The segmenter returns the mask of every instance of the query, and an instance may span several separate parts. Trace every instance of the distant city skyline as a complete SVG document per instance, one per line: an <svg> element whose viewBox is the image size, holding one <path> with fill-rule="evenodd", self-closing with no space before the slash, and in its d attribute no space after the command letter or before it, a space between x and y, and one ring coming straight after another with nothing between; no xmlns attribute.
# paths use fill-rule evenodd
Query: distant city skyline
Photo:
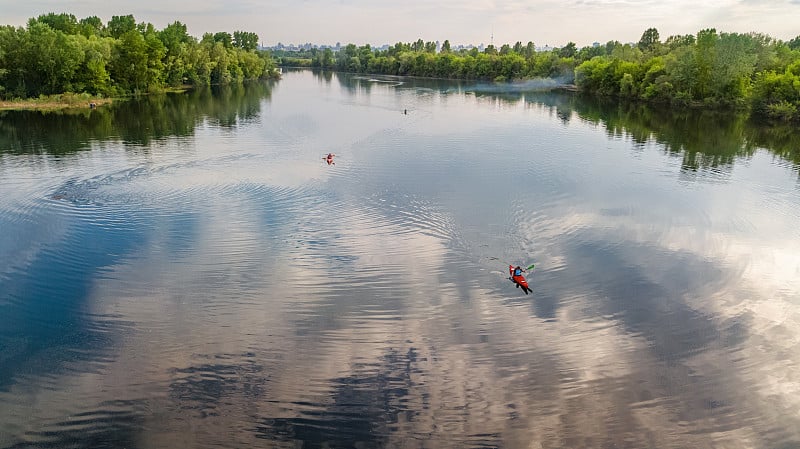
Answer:
<svg viewBox="0 0 800 449"><path fill-rule="evenodd" d="M29 18L52 12L74 14L78 19L95 15L107 22L112 16L132 14L138 22L148 22L160 29L175 21L183 22L191 35L198 37L207 32L243 30L258 34L260 43L265 46L313 43L317 45L353 44L378 46L400 42L449 40L453 45L508 44L532 41L538 46L558 47L574 41L579 47L610 41L636 42L647 28L655 27L663 40L670 35L693 34L702 29L715 28L720 32L759 32L777 39L788 40L800 35L797 19L800 15L800 0L711 0L704 2L685 0L441 0L435 3L424 0L406 0L400 5L378 0L274 0L267 2L252 0L233 0L221 2L177 0L166 2L140 0L135 2L78 0L70 3L53 0L0 0L1 25L24 26Z"/></svg>

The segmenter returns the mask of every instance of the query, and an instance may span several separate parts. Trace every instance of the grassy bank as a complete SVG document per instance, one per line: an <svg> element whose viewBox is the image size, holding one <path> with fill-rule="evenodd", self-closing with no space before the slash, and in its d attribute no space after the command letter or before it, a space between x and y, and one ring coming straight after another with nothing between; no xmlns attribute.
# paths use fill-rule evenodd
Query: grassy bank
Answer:
<svg viewBox="0 0 800 449"><path fill-rule="evenodd" d="M0 110L55 110L81 108L90 108L92 104L98 106L111 103L113 99L96 97L86 94L74 94L66 93L66 94L43 96L36 98L5 100L0 100Z"/></svg>

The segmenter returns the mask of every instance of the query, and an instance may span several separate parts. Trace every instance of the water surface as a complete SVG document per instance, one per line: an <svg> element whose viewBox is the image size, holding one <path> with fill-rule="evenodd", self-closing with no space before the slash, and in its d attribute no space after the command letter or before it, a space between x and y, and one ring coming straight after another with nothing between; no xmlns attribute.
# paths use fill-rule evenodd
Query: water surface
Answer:
<svg viewBox="0 0 800 449"><path fill-rule="evenodd" d="M0 112L0 447L508 447L655 447L800 448L800 135L794 130L753 124L735 115L665 111L520 88L296 71L277 82L161 96L68 114ZM529 296L507 281L507 264L531 265ZM322 160L329 151L336 154L334 166Z"/></svg>

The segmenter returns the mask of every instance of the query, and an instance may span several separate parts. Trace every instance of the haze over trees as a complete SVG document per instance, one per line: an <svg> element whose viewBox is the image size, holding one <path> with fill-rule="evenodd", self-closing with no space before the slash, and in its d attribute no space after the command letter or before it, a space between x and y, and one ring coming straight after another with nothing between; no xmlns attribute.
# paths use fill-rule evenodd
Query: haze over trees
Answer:
<svg viewBox="0 0 800 449"><path fill-rule="evenodd" d="M275 63L268 53L256 51L259 36L254 33L244 31L207 33L199 40L189 35L185 25L176 21L159 31L150 23L137 23L132 15L114 16L106 23L96 16L78 19L72 14L49 13L29 20L26 27L0 26L0 99L27 98L43 95L77 92L105 96L118 96L159 90L186 85L199 85L239 83L245 80L269 77L277 74Z"/></svg>

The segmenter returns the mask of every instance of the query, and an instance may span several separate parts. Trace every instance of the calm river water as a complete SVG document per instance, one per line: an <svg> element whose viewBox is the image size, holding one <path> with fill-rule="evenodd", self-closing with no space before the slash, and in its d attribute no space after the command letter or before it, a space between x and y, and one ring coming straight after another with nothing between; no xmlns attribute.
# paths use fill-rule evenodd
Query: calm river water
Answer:
<svg viewBox="0 0 800 449"><path fill-rule="evenodd" d="M800 441L800 138L796 130L758 127L735 115L655 111L641 106L593 102L573 95L531 91L533 84L495 86L290 71L278 82L151 98L66 114L0 113L0 447L102 448L245 447L562 448L798 448ZM528 296L508 280L508 265L533 265ZM322 159L329 151L336 154L333 165Z"/></svg>

